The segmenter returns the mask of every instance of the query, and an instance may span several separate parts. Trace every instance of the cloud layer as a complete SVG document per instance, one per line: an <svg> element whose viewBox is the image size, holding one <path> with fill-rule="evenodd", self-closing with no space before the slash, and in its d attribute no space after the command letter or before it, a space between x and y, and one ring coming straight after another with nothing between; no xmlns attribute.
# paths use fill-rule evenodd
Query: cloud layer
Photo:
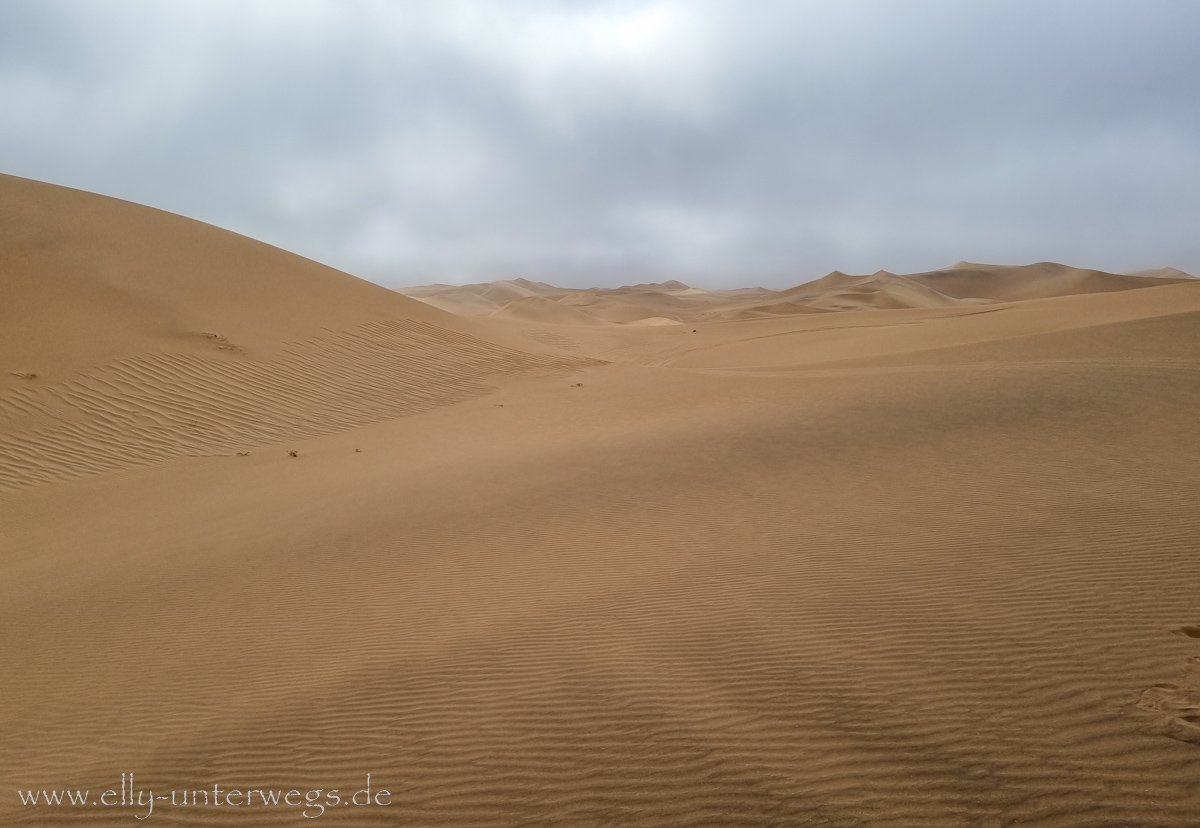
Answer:
<svg viewBox="0 0 1200 828"><path fill-rule="evenodd" d="M1200 4L1161 0L1012 0L992 2L858 0L597 2L368 2L338 1L39 2L0 6L0 170L139 201L236 230L391 286L526 276L577 286L676 278L702 285L795 284L836 268L854 272L923 270L964 259L1014 263L1051 259L1117 271L1170 264L1200 273L1200 50Z"/></svg>

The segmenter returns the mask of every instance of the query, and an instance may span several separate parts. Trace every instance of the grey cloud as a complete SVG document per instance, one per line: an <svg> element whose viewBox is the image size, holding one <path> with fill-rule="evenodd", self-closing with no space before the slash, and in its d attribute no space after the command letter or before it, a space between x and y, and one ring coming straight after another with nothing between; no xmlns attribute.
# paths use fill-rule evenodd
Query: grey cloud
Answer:
<svg viewBox="0 0 1200 828"><path fill-rule="evenodd" d="M1200 272L1194 229L1200 222L1200 58L1190 41L1200 26L1200 5L1172 2L881 2L642 2L7 3L0 11L0 152L4 171L129 198L225 226L386 284L478 280L523 275L573 285L677 278L704 285L797 283L829 271L920 270L964 259L1014 262L1052 259L1115 270L1170 264Z"/></svg>

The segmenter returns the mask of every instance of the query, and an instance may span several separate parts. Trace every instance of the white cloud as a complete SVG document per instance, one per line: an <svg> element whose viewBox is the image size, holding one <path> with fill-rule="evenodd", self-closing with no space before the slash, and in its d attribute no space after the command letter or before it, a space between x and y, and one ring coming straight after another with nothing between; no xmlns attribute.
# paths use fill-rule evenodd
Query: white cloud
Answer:
<svg viewBox="0 0 1200 828"><path fill-rule="evenodd" d="M627 215L635 232L643 237L647 246L661 255L665 253L672 266L697 273L735 267L743 244L752 234L751 221L745 216L730 209L714 209L682 204L661 204L636 208Z"/></svg>
<svg viewBox="0 0 1200 828"><path fill-rule="evenodd" d="M912 0L755 0L195 0L106 2L10 0L0 6L0 148L5 171L116 195L211 221L387 283L539 274L565 282L613 282L654 277L792 282L835 268L921 268L965 258L1056 258L1114 267L1168 264L1200 270L1193 228L1200 222L1200 57L1188 37L1200 27L1200 6L1160 0L1131 4L1074 0Z"/></svg>
<svg viewBox="0 0 1200 828"><path fill-rule="evenodd" d="M590 119L617 116L631 108L696 121L709 117L716 103L711 94L712 77L716 69L711 33L696 12L698 6L677 2L658 2L650 4L612 4L548 5L514 13L511 5L470 6L448 19L455 43L468 55L483 62L489 70L513 78L523 99L547 126L570 134Z"/></svg>

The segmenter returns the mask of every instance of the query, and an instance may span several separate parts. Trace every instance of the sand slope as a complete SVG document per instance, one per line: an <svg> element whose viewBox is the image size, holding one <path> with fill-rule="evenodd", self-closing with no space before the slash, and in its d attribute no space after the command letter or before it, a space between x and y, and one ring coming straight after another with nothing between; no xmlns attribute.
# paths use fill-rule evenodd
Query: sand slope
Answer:
<svg viewBox="0 0 1200 828"><path fill-rule="evenodd" d="M568 306L537 295L531 295L508 303L489 315L494 318L515 321L562 325L579 324L600 324L600 320Z"/></svg>
<svg viewBox="0 0 1200 828"><path fill-rule="evenodd" d="M402 314L421 321L449 319L422 305L363 281L261 243L184 218L134 204L4 175L0 180L0 251L5 302L0 307L0 349L5 363L0 388L14 385L13 370L32 372L52 381L96 363L167 346L192 353L208 353L214 337L246 352L272 352L281 342L305 340L326 328L345 328Z"/></svg>
<svg viewBox="0 0 1200 828"><path fill-rule="evenodd" d="M102 791L133 770L142 788L360 788L366 773L393 793L387 809L336 808L320 818L329 825L1194 826L1200 810L1200 573L1196 565L1200 491L1200 281L1133 290L989 304L795 314L693 325L558 324L449 317L402 300L331 335L272 345L273 308L246 305L248 354L137 356L134 343L53 397L80 396L70 431L0 425L7 452L26 451L23 470L0 496L0 768L2 825L130 825L130 808L19 806L12 790L66 786ZM223 422L248 455L207 448L142 464L78 468L80 456L157 430L149 411L185 434L176 417ZM160 806L150 818L163 825L282 826L302 823L298 808ZM261 421L296 430L283 442L252 430ZM162 318L187 318L188 303L165 307ZM246 242L208 229L214 247ZM159 214L134 213L129 235ZM347 371L359 385L324 388ZM163 403L154 389L189 389ZM186 385L170 366L190 365Z"/></svg>
<svg viewBox="0 0 1200 828"><path fill-rule="evenodd" d="M523 339L516 349L449 314L297 256L201 223L125 202L5 176L0 186L0 275L5 301L0 309L0 490L185 455L231 453L255 444L322 433L441 405L483 392L486 376L545 368L562 360L527 352L537 347Z"/></svg>

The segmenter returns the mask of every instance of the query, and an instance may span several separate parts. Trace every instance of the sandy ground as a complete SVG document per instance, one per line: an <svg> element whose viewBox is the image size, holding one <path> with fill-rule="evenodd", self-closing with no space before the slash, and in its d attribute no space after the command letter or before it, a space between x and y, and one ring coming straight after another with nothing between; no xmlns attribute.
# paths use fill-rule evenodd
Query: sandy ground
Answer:
<svg viewBox="0 0 1200 828"><path fill-rule="evenodd" d="M0 825L132 825L146 808L20 805L17 789L89 789L91 801L133 772L139 789L360 789L368 771L391 805L327 808L316 825L511 826L1197 826L1200 814L1200 281L1037 299L661 325L457 316L211 227L95 196L3 178L0 420ZM295 806L175 806L160 801L147 822L164 825L306 825Z"/></svg>

